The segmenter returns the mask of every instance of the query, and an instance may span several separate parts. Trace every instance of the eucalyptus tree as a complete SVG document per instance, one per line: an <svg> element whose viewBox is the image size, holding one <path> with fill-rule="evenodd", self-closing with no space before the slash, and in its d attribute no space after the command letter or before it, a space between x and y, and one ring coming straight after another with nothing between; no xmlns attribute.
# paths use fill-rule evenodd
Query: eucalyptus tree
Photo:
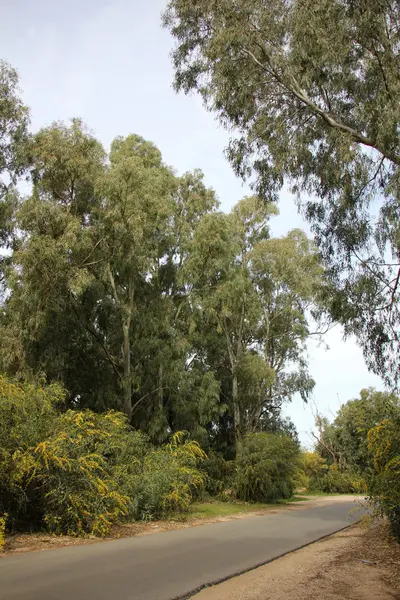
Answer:
<svg viewBox="0 0 400 600"><path fill-rule="evenodd" d="M314 384L307 370L305 341L311 333L308 320L313 303L317 304L319 291L323 282L323 273L316 250L301 232L295 231L281 239L270 239L268 221L274 210L255 196L239 201L229 214L214 212L205 216L196 230L185 271L193 306L197 312L198 333L197 344L203 349L205 360L213 366L221 381L221 393L233 425L236 452L240 453L244 433L260 430L268 420L267 414L299 391L306 400Z"/></svg>
<svg viewBox="0 0 400 600"><path fill-rule="evenodd" d="M204 215L216 205L215 193L204 185L202 172L196 171L178 177L163 163L160 151L151 143L136 135L115 139L108 157L97 141L78 119L67 125L57 123L39 132L32 141L30 148L32 192L23 202L16 216L21 235L20 246L12 257L9 280L10 294L3 311L1 366L9 373L44 375L49 381L60 380L69 391L69 400L75 406L89 406L98 410L110 407L124 410L134 425L148 432L155 441L160 441L176 428L189 430L194 435L204 438L206 424L219 415L219 385L212 373L193 352L189 336L191 310L180 272L187 258L193 232Z"/></svg>
<svg viewBox="0 0 400 600"><path fill-rule="evenodd" d="M341 406L332 422L317 415L318 434L316 438L316 450L330 463L336 463L352 468L365 475L371 474L373 470L373 460L368 448L368 432L386 420L394 422L400 417L400 398L393 393L377 391L373 388L360 390L359 397L349 400Z"/></svg>
<svg viewBox="0 0 400 600"><path fill-rule="evenodd" d="M356 333L369 366L391 384L399 382L399 335L400 261L399 208L400 32L400 4L394 0L240 0L170 0L163 20L177 42L172 56L176 88L185 92L198 91L207 106L233 134L227 152L236 173L244 177L252 176L258 192L268 200L275 200L286 181L295 194L314 231L316 241L330 269L332 288L325 300L335 318L344 324L346 333Z"/></svg>
<svg viewBox="0 0 400 600"><path fill-rule="evenodd" d="M88 326L99 292L91 283L88 267L93 261L94 234L93 211L96 203L95 186L98 177L105 170L105 154L100 144L92 137L79 120L74 120L69 127L59 122L38 132L31 142L29 152L32 187L31 193L20 206L16 216L20 237L19 246L13 255L8 280L10 294L5 304L2 319L2 333L3 345L1 357L3 370L13 373L43 373L51 380L60 379L68 388L72 397L85 396L85 387L93 395L94 374L98 365L98 377L103 383L107 370L103 362L103 353L99 347L96 358L88 349L93 347L93 337ZM86 386L80 384L86 378ZM86 398L88 404L93 403Z"/></svg>
<svg viewBox="0 0 400 600"><path fill-rule="evenodd" d="M29 120L28 110L21 100L18 85L18 73L5 61L0 60L0 286L3 286L4 268L8 261L6 251L11 249L15 240L14 229L15 223L14 219L15 211L18 201L18 195L15 185L18 179L23 173L27 165L26 154L27 145L29 138L28 130Z"/></svg>

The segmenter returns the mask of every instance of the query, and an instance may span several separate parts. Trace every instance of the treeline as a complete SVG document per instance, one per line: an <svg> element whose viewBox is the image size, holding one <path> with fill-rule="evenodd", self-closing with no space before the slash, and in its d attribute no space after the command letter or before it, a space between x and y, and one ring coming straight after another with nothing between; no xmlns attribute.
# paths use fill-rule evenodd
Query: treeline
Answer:
<svg viewBox="0 0 400 600"><path fill-rule="evenodd" d="M240 452L234 460L226 460L222 453L209 448L207 453L187 432L175 432L165 444L154 445L147 435L132 428L125 414L113 410L97 413L88 409L82 410L66 408L67 394L59 384L45 385L13 382L2 375L0 383L0 535L7 529L18 530L41 528L56 534L108 536L115 524L135 520L149 520L187 514L193 501L218 499L223 501L272 502L291 498L295 491L362 494L370 499L378 515L388 516L394 535L400 540L399 498L400 400L395 396L370 389L362 391L359 399L351 400L341 408L333 422L318 418L318 441L314 451L301 451L298 442L283 432L263 432L246 434L241 441Z"/></svg>
<svg viewBox="0 0 400 600"><path fill-rule="evenodd" d="M297 229L278 239L270 237L269 220L277 210L257 197L243 198L227 215L219 210L215 192L207 187L199 170L179 176L163 162L159 149L136 134L114 139L109 154L78 119L69 124L57 123L34 134L19 135L9 143L9 154L16 159L7 167L11 176L24 175L32 190L22 197L12 184L4 188L1 201L1 234L8 251L1 263L3 294L0 316L0 370L10 377L61 383L67 392L66 407L100 412L111 409L124 412L133 427L147 434L154 444L168 440L173 432L185 430L205 447L222 451L227 458L235 455L245 434L260 431L285 431L295 436L293 426L280 418L281 405L299 392L306 400L314 384L307 367L306 339L319 333L318 314L324 275L318 254L311 241ZM26 114L20 106L20 113L2 115L11 132L25 125ZM19 107L11 79L12 71L3 64L3 82L9 78L8 101Z"/></svg>
<svg viewBox="0 0 400 600"><path fill-rule="evenodd" d="M281 498L290 498L294 491L299 454L298 444L287 435L280 433L249 434L243 438L241 455L234 461L225 461L222 455L211 451L207 455L197 441L190 439L187 433L177 432L164 445L154 446L145 434L132 429L123 413L111 410L99 414L89 410L65 409L66 394L59 385L42 386L31 384L16 384L4 377L0 379L0 537L6 527L11 530L41 528L56 534L107 536L115 524L128 520L149 520L188 512L193 500L215 497L225 500L239 499L247 501L275 502Z"/></svg>
<svg viewBox="0 0 400 600"><path fill-rule="evenodd" d="M193 498L204 492L238 499L271 501L292 496L294 485L293 475L298 454L297 434L292 423L281 416L281 405L299 393L305 401L315 385L307 366L306 341L310 335L322 335L324 272L316 247L299 229L279 238L270 237L270 221L277 209L256 196L241 199L228 214L220 211L215 192L205 185L203 174L197 170L180 176L164 162L158 148L138 135L115 138L108 153L79 119L56 123L34 134L29 131L29 114L19 98L17 73L1 62L0 144L1 162L0 233L1 237L0 370L1 375L0 510L10 528L37 526L58 532L106 534L114 523L125 518L153 518L186 510Z"/></svg>
<svg viewBox="0 0 400 600"><path fill-rule="evenodd" d="M394 394L369 388L361 391L360 397L349 401L342 406L332 422L318 415L316 419L317 430L315 452L304 452L301 459L304 477L299 480L311 491L321 491L329 493L363 493L369 498L377 514L388 518L394 535L400 540L400 398Z"/></svg>

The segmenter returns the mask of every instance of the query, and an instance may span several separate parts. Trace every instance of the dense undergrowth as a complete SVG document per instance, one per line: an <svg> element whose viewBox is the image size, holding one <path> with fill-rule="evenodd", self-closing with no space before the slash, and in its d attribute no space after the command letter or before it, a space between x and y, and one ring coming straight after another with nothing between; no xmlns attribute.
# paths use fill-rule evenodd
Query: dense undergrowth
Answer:
<svg viewBox="0 0 400 600"><path fill-rule="evenodd" d="M57 386L40 386L28 384L15 384L0 376L0 511L9 528L20 529L43 527L50 532L77 535L106 535L114 523L127 519L150 519L188 510L193 497L204 488L206 476L198 467L206 455L196 441L185 439L184 434L175 434L167 445L155 449L144 434L131 429L124 414L113 411L97 414L91 411L58 410L63 400L63 391Z"/></svg>
<svg viewBox="0 0 400 600"><path fill-rule="evenodd" d="M168 442L156 448L143 433L133 430L122 412L110 411L99 414L89 410L64 410L64 391L58 386L15 382L0 376L0 545L4 544L6 530L29 530L40 529L57 534L105 536L116 523L135 520L149 520L187 513L194 501L215 498L226 502L238 501L272 503L292 497L295 488L331 493L364 493L370 495L380 512L389 516L395 533L399 534L399 430L388 419L369 431L368 442L375 466L373 474L366 479L350 468L342 469L336 464L330 464L316 452L301 452L298 443L282 433L261 433L244 436L237 460L226 461L222 455L212 450L207 455L197 441L190 439L184 432L172 433Z"/></svg>

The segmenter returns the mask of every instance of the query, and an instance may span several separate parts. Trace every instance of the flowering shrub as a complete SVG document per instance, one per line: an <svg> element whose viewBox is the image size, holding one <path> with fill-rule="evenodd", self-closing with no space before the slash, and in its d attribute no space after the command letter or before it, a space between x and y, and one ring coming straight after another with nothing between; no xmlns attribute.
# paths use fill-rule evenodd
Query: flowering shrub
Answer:
<svg viewBox="0 0 400 600"><path fill-rule="evenodd" d="M90 534L101 536L107 535L114 524L126 518L151 518L187 510L194 494L205 486L205 475L196 467L206 456L197 442L186 440L183 433L176 433L169 444L156 449L151 447L146 436L131 429L125 416L115 411L97 414L89 410L60 412L56 408L64 399L63 390L58 386L45 386L15 383L0 376L0 514L7 512L9 516L8 522L11 527L44 526L47 530L57 534L82 535ZM0 523L0 535L5 529L4 517Z"/></svg>
<svg viewBox="0 0 400 600"><path fill-rule="evenodd" d="M400 542L400 423L395 420L385 419L379 424L368 432L368 447L373 456L374 466L374 473L370 480L369 489L370 497L380 513L387 516L391 524L393 534Z"/></svg>

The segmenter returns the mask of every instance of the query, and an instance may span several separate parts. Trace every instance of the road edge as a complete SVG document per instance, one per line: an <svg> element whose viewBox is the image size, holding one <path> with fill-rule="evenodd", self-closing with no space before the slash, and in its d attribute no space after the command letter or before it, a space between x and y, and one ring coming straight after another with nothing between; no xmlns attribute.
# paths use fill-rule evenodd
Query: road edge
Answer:
<svg viewBox="0 0 400 600"><path fill-rule="evenodd" d="M273 562L281 558L332 536L340 532L353 527L359 525L362 520L362 517L352 523L320 537L310 542L301 545L289 551L280 554L274 557L261 562L249 568L238 571L233 574L208 583L206 583L198 587L183 595L173 597L168 600L188 600L206 588L214 587L229 580L247 573Z"/></svg>

